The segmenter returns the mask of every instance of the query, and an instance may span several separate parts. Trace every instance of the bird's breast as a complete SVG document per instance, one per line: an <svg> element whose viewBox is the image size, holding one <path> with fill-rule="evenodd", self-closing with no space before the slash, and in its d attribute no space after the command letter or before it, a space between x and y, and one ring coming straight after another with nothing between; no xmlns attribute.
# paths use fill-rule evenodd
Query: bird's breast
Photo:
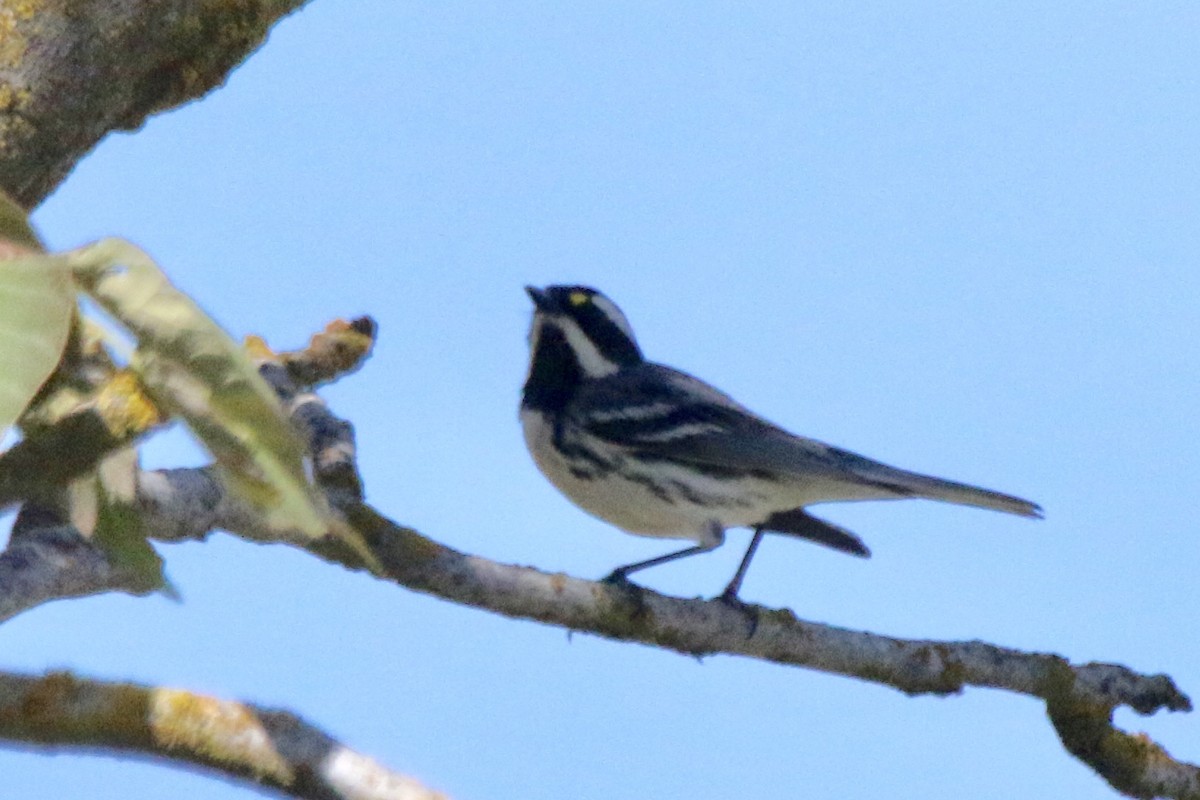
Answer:
<svg viewBox="0 0 1200 800"><path fill-rule="evenodd" d="M755 524L778 508L772 486L759 481L721 479L697 472L682 464L643 461L625 450L562 424L555 425L553 417L524 408L521 417L526 444L539 470L557 488L583 510L630 533L651 537L689 539L713 545L714 530Z"/></svg>

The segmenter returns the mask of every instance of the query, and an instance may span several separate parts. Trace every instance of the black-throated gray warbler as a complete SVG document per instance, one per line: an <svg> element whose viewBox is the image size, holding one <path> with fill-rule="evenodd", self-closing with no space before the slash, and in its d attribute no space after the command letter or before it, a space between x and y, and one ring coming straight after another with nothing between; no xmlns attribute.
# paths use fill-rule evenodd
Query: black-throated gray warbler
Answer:
<svg viewBox="0 0 1200 800"><path fill-rule="evenodd" d="M1038 518L1042 515L1038 505L1013 496L898 469L814 440L798 437L762 419L721 392L688 374L645 360L622 311L602 293L583 286L551 286L544 289L525 287L536 308L529 337L531 357L520 413L527 445L539 469L561 492L586 511L630 533L650 537L691 539L696 546L616 569L607 580L622 580L637 570L713 549L723 543L726 528L751 527L755 536L722 597L733 601L764 531L789 534L867 558L870 552L855 534L807 514L807 505L830 501L924 498Z"/></svg>

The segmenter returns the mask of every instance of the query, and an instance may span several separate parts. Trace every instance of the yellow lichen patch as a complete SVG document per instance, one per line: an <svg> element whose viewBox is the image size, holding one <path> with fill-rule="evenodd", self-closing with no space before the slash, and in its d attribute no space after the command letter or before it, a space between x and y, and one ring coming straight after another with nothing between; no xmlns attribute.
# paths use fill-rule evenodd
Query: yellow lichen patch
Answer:
<svg viewBox="0 0 1200 800"><path fill-rule="evenodd" d="M1154 763L1174 763L1174 760L1164 748L1143 732L1128 735L1133 740L1130 744L1131 747L1136 747L1140 749L1140 756L1147 765Z"/></svg>
<svg viewBox="0 0 1200 800"><path fill-rule="evenodd" d="M374 344L376 328L375 323L368 318L361 318L353 321L337 320L330 323L320 332L312 336L305 349L283 354L284 361L294 379L305 385L313 385L332 379L356 369L369 354Z"/></svg>
<svg viewBox="0 0 1200 800"><path fill-rule="evenodd" d="M369 353L374 343L374 337L356 327L354 323L339 319L329 323L323 331L313 336L310 340L308 350L317 353L327 353L331 368L341 372L352 368Z"/></svg>
<svg viewBox="0 0 1200 800"><path fill-rule="evenodd" d="M0 150L6 149L15 138L29 135L33 129L30 123L20 115L29 102L31 95L27 89L18 87L8 82L0 81Z"/></svg>
<svg viewBox="0 0 1200 800"><path fill-rule="evenodd" d="M295 776L287 761L277 750L268 731L253 710L241 704L170 689L153 689L151 698L149 722L152 735L157 743L168 749L181 748L223 764L236 764L248 769L260 778L268 777L285 786L293 782Z"/></svg>
<svg viewBox="0 0 1200 800"><path fill-rule="evenodd" d="M4 3L0 8L0 66L13 67L21 63L27 50L28 42L21 24L33 18L43 4L37 0L19 0L15 2Z"/></svg>
<svg viewBox="0 0 1200 800"><path fill-rule="evenodd" d="M163 420L159 410L145 393L141 383L131 372L122 371L115 374L99 391L96 398L96 406L97 412L111 434L118 439L142 433Z"/></svg>
<svg viewBox="0 0 1200 800"><path fill-rule="evenodd" d="M10 152L17 144L32 137L36 132L34 126L25 117L12 114L6 114L0 113L0 153Z"/></svg>
<svg viewBox="0 0 1200 800"><path fill-rule="evenodd" d="M0 83L0 112L19 112L29 101L30 95L28 89L19 89L10 83Z"/></svg>
<svg viewBox="0 0 1200 800"><path fill-rule="evenodd" d="M273 361L277 356L262 337L255 335L250 335L244 338L243 346L248 355L255 360Z"/></svg>

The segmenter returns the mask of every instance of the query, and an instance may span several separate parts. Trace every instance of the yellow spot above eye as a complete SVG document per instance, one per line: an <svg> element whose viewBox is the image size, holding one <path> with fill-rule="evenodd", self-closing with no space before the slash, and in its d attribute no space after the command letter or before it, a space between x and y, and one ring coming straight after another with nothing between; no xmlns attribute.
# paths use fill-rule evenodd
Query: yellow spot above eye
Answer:
<svg viewBox="0 0 1200 800"><path fill-rule="evenodd" d="M580 306L588 303L590 299L587 293L579 291L576 291L571 293L568 297L569 302L574 306Z"/></svg>

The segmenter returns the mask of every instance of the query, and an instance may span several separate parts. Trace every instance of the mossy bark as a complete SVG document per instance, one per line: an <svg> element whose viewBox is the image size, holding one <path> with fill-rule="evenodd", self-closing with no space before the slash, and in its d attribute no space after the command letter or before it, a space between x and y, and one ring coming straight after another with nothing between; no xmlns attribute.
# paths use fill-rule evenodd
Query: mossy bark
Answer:
<svg viewBox="0 0 1200 800"><path fill-rule="evenodd" d="M230 72L264 42L272 23L304 4L304 0L0 0L0 188L28 209L37 205L63 180L77 162L110 131L136 129L151 115L200 97L223 82Z"/></svg>

